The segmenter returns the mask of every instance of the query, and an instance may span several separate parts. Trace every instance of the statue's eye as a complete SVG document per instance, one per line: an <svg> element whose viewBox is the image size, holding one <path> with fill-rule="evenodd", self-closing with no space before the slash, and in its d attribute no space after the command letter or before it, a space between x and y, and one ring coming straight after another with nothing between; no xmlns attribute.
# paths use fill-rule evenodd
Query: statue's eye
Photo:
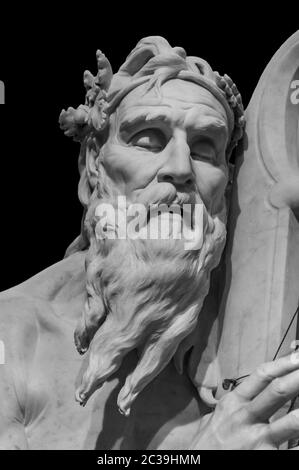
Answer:
<svg viewBox="0 0 299 470"><path fill-rule="evenodd" d="M213 145L207 142L203 142L199 141L194 143L191 147L191 157L195 160L200 160L210 162L211 164L215 164L217 159L216 157L216 153Z"/></svg>
<svg viewBox="0 0 299 470"><path fill-rule="evenodd" d="M129 143L130 145L138 147L154 152L160 152L164 148L166 143L165 141L165 137L162 132L158 129L146 129L137 133L132 137L130 138Z"/></svg>

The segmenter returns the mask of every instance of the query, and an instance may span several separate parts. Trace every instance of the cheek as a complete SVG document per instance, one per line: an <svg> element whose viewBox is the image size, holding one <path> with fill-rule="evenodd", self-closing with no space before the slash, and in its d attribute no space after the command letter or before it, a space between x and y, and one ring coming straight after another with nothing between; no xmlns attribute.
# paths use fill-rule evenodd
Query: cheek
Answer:
<svg viewBox="0 0 299 470"><path fill-rule="evenodd" d="M206 163L202 162L197 162L194 166L194 171L196 183L199 192L206 206L212 215L219 212L224 201L224 196L225 190L228 180L228 171L226 165L222 165L218 167L210 165Z"/></svg>
<svg viewBox="0 0 299 470"><path fill-rule="evenodd" d="M133 190L147 186L156 176L158 170L161 165L159 163L159 158L157 154L152 154L149 152L144 152L117 144L106 144L102 150L102 161L108 175L122 190L122 192L127 194Z"/></svg>

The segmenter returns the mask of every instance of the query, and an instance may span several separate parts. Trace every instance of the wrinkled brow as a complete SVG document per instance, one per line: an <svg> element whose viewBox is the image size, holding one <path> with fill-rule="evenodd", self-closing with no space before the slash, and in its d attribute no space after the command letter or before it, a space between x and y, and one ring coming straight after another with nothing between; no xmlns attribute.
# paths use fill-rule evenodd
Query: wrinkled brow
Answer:
<svg viewBox="0 0 299 470"><path fill-rule="evenodd" d="M134 127L139 125L161 123L162 122L170 126L174 124L179 117L170 106L164 105L154 105L145 107L136 105L131 109L126 111L121 118L119 132L130 132ZM205 137L211 141L217 140L218 145L227 139L227 127L225 122L221 119L212 116L210 117L203 117L199 115L195 121L188 123L188 118L184 120L184 124L190 133L191 137L195 135Z"/></svg>
<svg viewBox="0 0 299 470"><path fill-rule="evenodd" d="M121 119L120 122L120 130L126 130L138 124L155 122L157 121L164 122L169 124L173 121L172 117L172 111L167 107L163 108L156 105L144 110L132 109L131 111L127 111Z"/></svg>
<svg viewBox="0 0 299 470"><path fill-rule="evenodd" d="M224 139L227 138L227 127L224 121L214 118L209 119L200 119L196 121L189 126L185 126L190 130L191 134L203 135L206 134L216 138L220 138Z"/></svg>

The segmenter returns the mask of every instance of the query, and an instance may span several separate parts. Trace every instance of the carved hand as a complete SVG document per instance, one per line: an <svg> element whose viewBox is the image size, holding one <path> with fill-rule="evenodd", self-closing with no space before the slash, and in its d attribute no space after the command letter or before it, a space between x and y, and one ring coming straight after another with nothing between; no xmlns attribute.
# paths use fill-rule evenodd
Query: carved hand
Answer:
<svg viewBox="0 0 299 470"><path fill-rule="evenodd" d="M281 444L293 439L299 439L299 409L291 412L283 417L275 420L271 420L274 414L299 393L299 362L292 361L290 355L272 362L266 363L261 366L239 386L220 399L213 413L206 415L200 425L198 435L191 444L190 449L195 450L213 449L224 450L232 449L237 450L277 450ZM299 450L298 446L293 450Z"/></svg>

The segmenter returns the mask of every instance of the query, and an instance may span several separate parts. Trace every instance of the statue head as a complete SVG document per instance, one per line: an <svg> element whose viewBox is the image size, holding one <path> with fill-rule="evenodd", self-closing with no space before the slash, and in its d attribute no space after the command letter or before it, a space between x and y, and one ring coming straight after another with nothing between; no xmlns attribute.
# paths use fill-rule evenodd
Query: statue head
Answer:
<svg viewBox="0 0 299 470"><path fill-rule="evenodd" d="M98 387L120 367L123 358L131 349L138 349L139 361L135 369L128 377L118 397L120 411L128 415L132 403L139 393L179 351L179 345L195 328L203 301L208 291L210 272L218 264L225 243L226 205L225 193L229 178L229 159L233 149L242 135L244 120L241 96L229 76L220 77L203 59L187 56L181 47L172 48L166 40L160 37L149 37L140 41L114 76L109 62L101 52L97 51L98 73L95 78L87 71L84 75L84 83L87 90L85 104L61 113L60 123L66 134L81 142L79 197L84 207L84 212L81 236L69 247L68 254L78 250L88 249L86 261L87 299L81 322L75 334L78 350L83 353L91 342L90 364L77 395L79 401L83 404ZM197 229L197 239L191 250L186 250L182 241L175 238L159 239L136 237L132 239L109 239L99 235L103 227L97 215L97 209L101 203L109 204L116 209L119 196L126 196L126 209L131 204L141 204L146 207L145 227L151 227L152 221L162 217L159 207L174 205L182 207L187 203L191 208L190 229ZM176 216L170 209L170 216L186 222L181 211ZM153 218L148 210L153 203L158 211ZM199 219L195 217L197 205L201 207ZM182 357L177 363L183 364Z"/></svg>

